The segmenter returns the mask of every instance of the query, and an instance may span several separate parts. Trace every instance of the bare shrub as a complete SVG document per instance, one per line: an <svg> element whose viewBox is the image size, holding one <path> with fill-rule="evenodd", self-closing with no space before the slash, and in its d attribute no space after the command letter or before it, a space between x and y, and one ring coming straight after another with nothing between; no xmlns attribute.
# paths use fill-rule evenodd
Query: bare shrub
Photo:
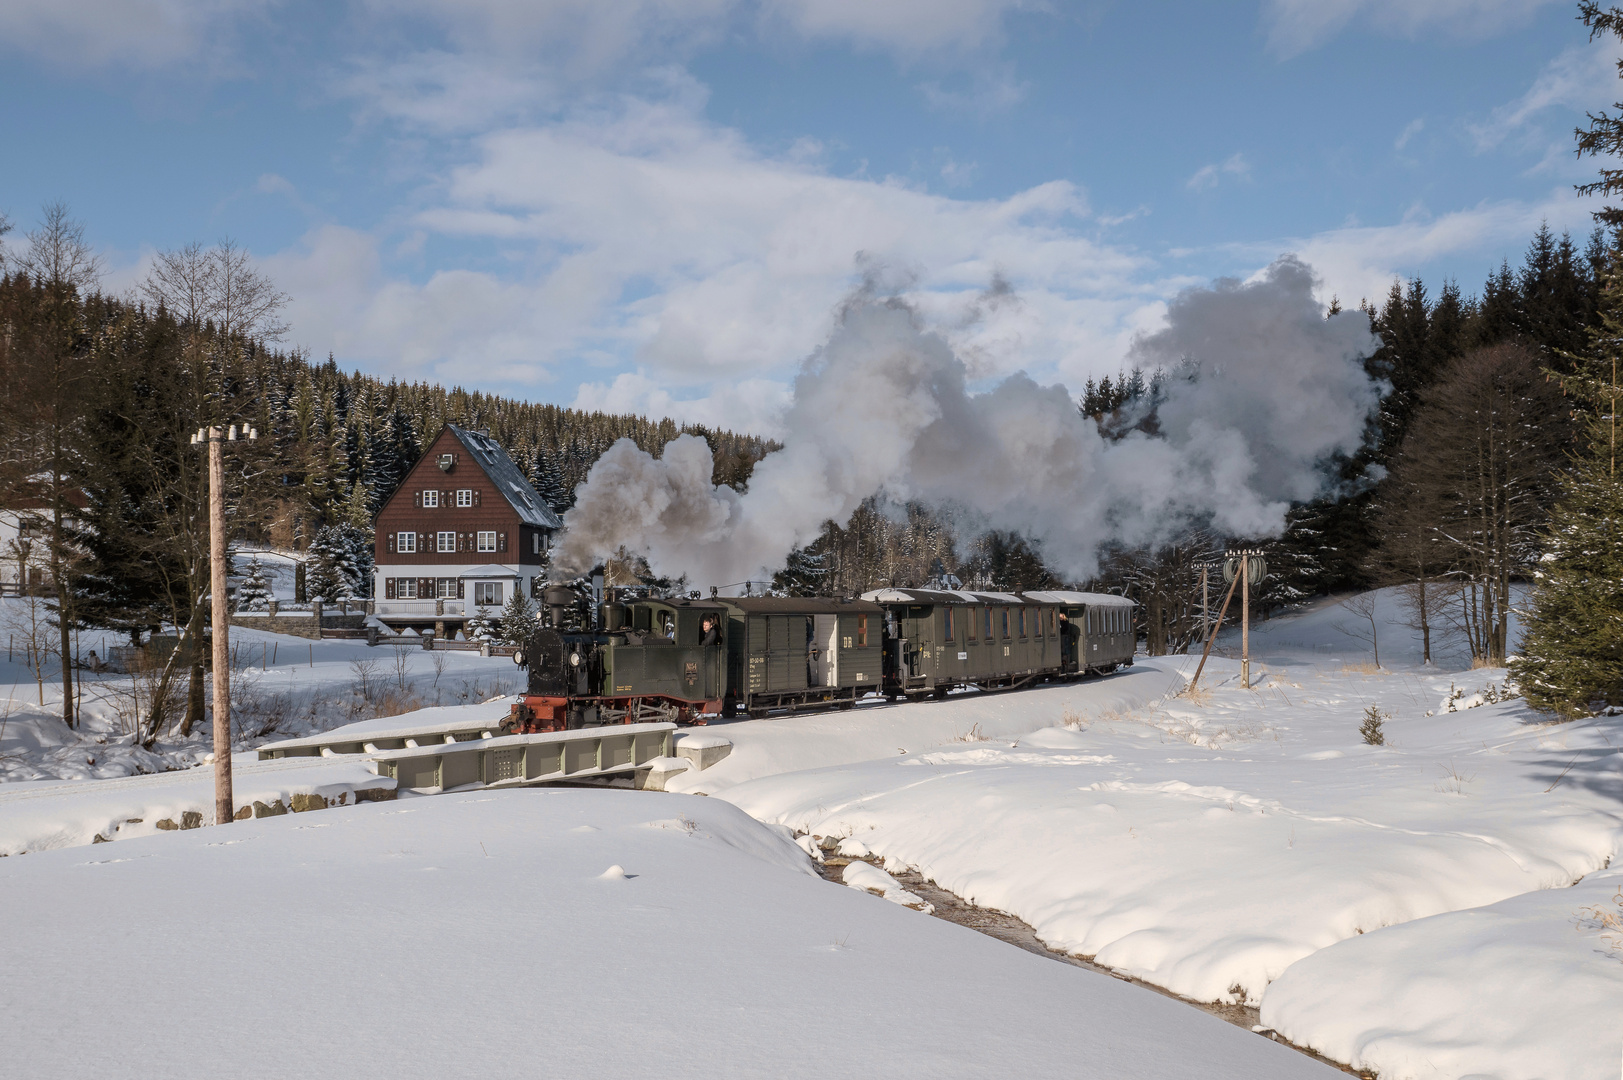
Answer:
<svg viewBox="0 0 1623 1080"><path fill-rule="evenodd" d="M371 705L371 715L377 717L396 716L427 707L429 703L418 693L397 687L387 687L378 691Z"/></svg>
<svg viewBox="0 0 1623 1080"><path fill-rule="evenodd" d="M152 717L167 717L172 721L184 712L188 688L180 679L164 679L165 663L156 662L147 649L131 650L127 678L107 679L100 683L115 717L120 733L137 737L150 736L154 739L160 732L144 730Z"/></svg>
<svg viewBox="0 0 1623 1080"><path fill-rule="evenodd" d="M353 687L365 704L371 704L381 662L371 658L358 658L350 661L349 667L354 677Z"/></svg>
<svg viewBox="0 0 1623 1080"><path fill-rule="evenodd" d="M1191 681L1179 692L1178 696L1191 703L1200 706L1209 705L1212 699L1212 692L1209 686L1202 686Z"/></svg>
<svg viewBox="0 0 1623 1080"><path fill-rule="evenodd" d="M391 644L392 660L397 688L403 691L406 687L409 670L409 656L414 650L410 644L400 639Z"/></svg>
<svg viewBox="0 0 1623 1080"><path fill-rule="evenodd" d="M960 735L954 736L954 741L969 743L989 741L989 737L980 731L979 724L975 722L968 731Z"/></svg>
<svg viewBox="0 0 1623 1080"><path fill-rule="evenodd" d="M443 651L432 649L429 653L434 672L433 686L437 688L440 679L444 672L447 660L447 654Z"/></svg>
<svg viewBox="0 0 1623 1080"><path fill-rule="evenodd" d="M1576 914L1577 928L1580 932L1587 930L1598 931L1608 950L1623 961L1623 886L1619 888L1609 904L1591 905L1580 908Z"/></svg>
<svg viewBox="0 0 1623 1080"><path fill-rule="evenodd" d="M1465 785L1474 781L1475 775L1462 775L1451 761L1447 766L1439 766L1444 777L1435 788L1441 792L1451 794L1466 794Z"/></svg>

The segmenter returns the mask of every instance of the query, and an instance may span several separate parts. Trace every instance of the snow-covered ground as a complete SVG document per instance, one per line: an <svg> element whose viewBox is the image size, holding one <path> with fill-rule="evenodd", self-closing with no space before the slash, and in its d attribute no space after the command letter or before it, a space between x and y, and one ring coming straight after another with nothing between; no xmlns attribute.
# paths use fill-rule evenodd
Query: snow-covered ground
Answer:
<svg viewBox="0 0 1623 1080"><path fill-rule="evenodd" d="M682 806L680 811L627 811L612 828L593 818L597 829L646 840L627 823L639 815L697 821L716 836L739 837L744 817L718 817L730 803L770 827L841 838L843 852L918 871L958 895L1020 916L1053 946L1195 999L1260 1005L1262 1022L1297 1043L1386 1078L1614 1076L1623 1056L1623 871L1608 868L1623 841L1623 717L1553 725L1506 694L1505 671L1471 668L1457 645L1439 634L1438 666L1420 667L1418 645L1387 592L1379 596L1381 670L1355 616L1335 603L1253 626L1253 688L1240 687L1233 656L1215 656L1197 694L1178 696L1197 657L1141 658L1132 669L1098 680L1003 694L954 694L948 701L717 725L732 753L704 772L688 771L666 781L705 800L630 791L451 796L251 822L254 837L280 838L222 850L279 868L313 893L360 894L378 850L399 850L399 876L439 898L445 879L475 881L458 856L497 835L524 848L527 869L480 893L467 910L500 912L488 924L514 927L513 910L541 911L559 895L581 939L562 952L572 959L620 930L574 914L611 862L637 875L623 845L594 849L580 865L547 813L531 821L530 805L611 819L604 807ZM625 910L659 917L662 935L638 932L629 941L639 978L651 965L668 973L676 999L703 1002L697 1050L669 1057L666 1072L794 1072L747 1056L724 1033L777 1026L761 1054L812 1055L825 1070L952 1074L966 1059L1008 1074L1044 1072L1068 1056L1103 1075L1175 1073L1192 1039L1205 1046L1211 1020L1181 1004L1147 1017L1168 1055L1137 1068L1085 1047L1098 1008L1055 993L1073 977L1102 978L1035 958L983 969L982 950L1018 951L939 924L912 894L866 863L848 870L840 902L883 912L874 960L848 963L841 976L733 956L746 943L780 960L788 926L825 927L821 883L786 874L817 900L777 899L785 922L767 931L758 876L780 861L778 836L763 832L750 862L708 861L711 847L662 848L657 876L698 892L694 908L661 897ZM39 904L82 868L116 856L193 859L205 867L214 828L0 861L0 904L18 864L57 867L39 878ZM461 916L424 920L394 889L373 889L387 926L432 927L431 958L449 954L448 939L467 951ZM1220 1075L1231 1066L1227 1041L1210 1042L1212 1058L1189 1075ZM327 663L331 693L353 693L345 652ZM861 1059L839 1058L839 1032L865 1033ZM512 667L456 653L454 659L512 679ZM586 979L589 995L621 988L609 975ZM1384 745L1369 745L1360 731L1373 718L1381 723ZM348 930L317 922L321 941L345 941ZM1034 1042L1060 1047L1053 1057L1020 1057ZM433 975L411 985L438 1003ZM868 1020L845 1018L851 1002L866 1002ZM1308 1059L1296 1056L1288 1075L1312 1075ZM266 937L290 928L265 913ZM1237 635L1225 632L1219 653L1233 653ZM355 848L318 846L344 834Z"/></svg>
<svg viewBox="0 0 1623 1080"><path fill-rule="evenodd" d="M1338 1076L1332 1069L1141 988L1029 955L983 936L817 878L793 842L721 801L651 792L557 790L454 794L291 816L0 860L0 1012L8 1021L4 1073L21 1077L284 1078L298 1076L807 1077L858 1076L1138 1078L1262 1080Z"/></svg>
<svg viewBox="0 0 1623 1080"><path fill-rule="evenodd" d="M733 754L709 771L680 775L668 786L723 797L762 820L829 837L916 870L970 901L1020 915L1048 943L1195 999L1257 1003L1288 1038L1384 1076L1583 1076L1617 1068L1623 1036L1623 958L1578 916L1623 840L1623 721L1612 717L1550 725L1504 695L1505 671L1420 668L1412 635L1383 604L1382 671L1373 669L1368 645L1339 631L1351 618L1328 603L1310 612L1253 626L1254 689L1240 689L1236 661L1214 658L1195 698L1163 697L1193 671L1197 657L1142 659L1131 672L1098 682L1011 695L963 694L934 705L824 718L813 748L800 722L735 725ZM1450 946L1474 941L1476 908L1511 904L1520 937L1475 962L1441 963ZM1527 1015L1524 986L1580 973L1604 991ZM1359 731L1370 708L1379 710L1386 744L1366 745ZM1476 1042L1462 1035L1498 1011L1506 1021ZM1426 951L1413 945L1434 935L1443 944ZM1430 1012L1410 1007L1413 994L1429 1002Z"/></svg>
<svg viewBox="0 0 1623 1080"><path fill-rule="evenodd" d="M229 634L234 660L233 721L234 745L239 752L273 739L296 737L373 716L398 714L422 708L488 701L522 689L523 673L506 657L481 658L475 651L425 651L414 636L372 647L359 640L313 640L233 625ZM81 727L70 731L62 723L62 685L58 661L53 652L37 678L27 662L20 636L4 628L24 622L27 600L0 598L0 634L10 638L10 656L0 655L0 782L54 779L98 779L192 767L212 752L212 731L206 724L183 739L172 725L148 751L134 741L132 698L139 693L143 712L151 690L147 681L111 672L82 671ZM100 658L127 641L112 633L84 632L78 642L81 660L94 650ZM176 724L184 713L184 678L180 679Z"/></svg>

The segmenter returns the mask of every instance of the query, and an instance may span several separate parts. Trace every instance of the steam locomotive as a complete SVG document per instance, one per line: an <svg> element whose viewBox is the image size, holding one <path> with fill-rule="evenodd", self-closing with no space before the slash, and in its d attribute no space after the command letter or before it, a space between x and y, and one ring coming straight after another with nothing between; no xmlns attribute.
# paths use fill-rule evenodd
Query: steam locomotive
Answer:
<svg viewBox="0 0 1623 1080"><path fill-rule="evenodd" d="M1110 672L1132 663L1136 639L1131 601L1114 595L1063 591L1005 592L886 588L852 598L764 596L617 600L596 603L563 586L552 586L543 592L546 622L513 659L528 670L528 692L512 709L508 731L530 733L611 724L663 721L702 723L707 715L764 717L812 710L848 709L871 693L896 699L943 698L955 687L1010 688Z"/></svg>

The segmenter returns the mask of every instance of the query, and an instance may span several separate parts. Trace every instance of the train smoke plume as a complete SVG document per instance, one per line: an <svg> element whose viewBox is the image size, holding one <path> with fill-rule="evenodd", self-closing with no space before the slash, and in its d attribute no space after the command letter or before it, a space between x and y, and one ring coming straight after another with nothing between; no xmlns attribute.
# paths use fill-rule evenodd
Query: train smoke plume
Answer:
<svg viewBox="0 0 1623 1080"><path fill-rule="evenodd" d="M953 509L957 523L1020 531L1038 544L1045 562L1066 578L1083 579L1095 572L1100 545L1114 541L1137 545L1168 540L1195 521L1237 537L1280 532L1288 504L1320 493L1328 456L1355 451L1381 390L1360 364L1376 345L1362 311L1323 317L1310 267L1286 255L1251 284L1229 279L1183 292L1169 304L1166 328L1134 341L1134 362L1175 368L1157 408L1158 430L1107 440L1063 386L1041 386L1021 372L980 395L969 392L966 368L940 336L922 330L913 310L899 300L860 293L845 304L829 341L803 362L785 418L783 448L757 463L746 493L711 485L712 459L704 440L686 435L671 442L657 459L623 439L602 455L581 487L556 558L561 569L582 569L622 546L645 555L656 574L687 577L697 587L763 578L832 520L841 524L871 495Z"/></svg>

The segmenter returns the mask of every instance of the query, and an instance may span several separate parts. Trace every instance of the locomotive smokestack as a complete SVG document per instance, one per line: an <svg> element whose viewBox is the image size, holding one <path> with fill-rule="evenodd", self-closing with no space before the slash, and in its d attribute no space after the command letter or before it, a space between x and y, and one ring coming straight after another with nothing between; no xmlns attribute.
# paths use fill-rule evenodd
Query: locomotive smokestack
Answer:
<svg viewBox="0 0 1623 1080"><path fill-rule="evenodd" d="M543 592L543 600L548 612L550 625L557 630L562 631L566 623L566 613L575 600L575 593L565 586L553 585L546 588Z"/></svg>

